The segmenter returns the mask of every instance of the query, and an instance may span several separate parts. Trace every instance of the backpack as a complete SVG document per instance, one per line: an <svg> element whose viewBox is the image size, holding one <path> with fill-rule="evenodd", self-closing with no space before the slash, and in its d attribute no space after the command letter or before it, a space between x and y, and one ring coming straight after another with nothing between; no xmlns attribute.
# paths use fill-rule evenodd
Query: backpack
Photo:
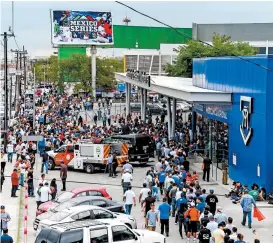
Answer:
<svg viewBox="0 0 273 243"><path fill-rule="evenodd" d="M202 218L201 219L201 224L203 224L203 222L207 222L208 223L210 221L208 215L207 215Z"/></svg>

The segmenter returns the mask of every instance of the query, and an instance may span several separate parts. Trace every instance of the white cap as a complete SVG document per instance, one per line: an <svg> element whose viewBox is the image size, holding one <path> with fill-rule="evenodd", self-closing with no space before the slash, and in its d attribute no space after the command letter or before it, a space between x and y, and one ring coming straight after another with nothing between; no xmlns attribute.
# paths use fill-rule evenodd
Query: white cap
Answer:
<svg viewBox="0 0 273 243"><path fill-rule="evenodd" d="M193 202L191 202L190 205L191 207L195 207L195 203Z"/></svg>

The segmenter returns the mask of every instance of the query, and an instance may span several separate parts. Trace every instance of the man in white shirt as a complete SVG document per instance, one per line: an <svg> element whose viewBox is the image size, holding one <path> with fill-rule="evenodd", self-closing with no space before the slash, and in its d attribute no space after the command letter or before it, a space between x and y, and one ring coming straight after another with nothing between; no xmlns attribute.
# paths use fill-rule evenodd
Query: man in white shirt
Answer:
<svg viewBox="0 0 273 243"><path fill-rule="evenodd" d="M143 202L144 203L146 198L148 197L148 193L152 191L148 188L147 189L147 184L145 183L143 183L143 187L140 192L139 199L139 203L141 203L141 207L143 206Z"/></svg>
<svg viewBox="0 0 273 243"><path fill-rule="evenodd" d="M136 206L136 198L135 194L132 190L132 186L129 186L127 191L124 193L123 200L125 202L125 206L126 214L130 215L131 213L132 205Z"/></svg>
<svg viewBox="0 0 273 243"><path fill-rule="evenodd" d="M12 142L11 140L7 146L8 160L8 162L12 163L12 159L14 151L14 144L13 146Z"/></svg>
<svg viewBox="0 0 273 243"><path fill-rule="evenodd" d="M155 165L156 172L160 172L161 170L162 164L159 160Z"/></svg>
<svg viewBox="0 0 273 243"><path fill-rule="evenodd" d="M41 196L40 194L41 203L42 203L46 202L50 200L50 196L51 192L49 187L48 186L48 182L45 182L44 186L43 187L42 186L40 190Z"/></svg>
<svg viewBox="0 0 273 243"><path fill-rule="evenodd" d="M212 235L214 231L217 230L218 226L219 225L215 222L214 217L215 216L211 215L209 217L210 221L207 225L207 227L205 227L211 231L211 233ZM213 241L211 238L210 242L213 243Z"/></svg>
<svg viewBox="0 0 273 243"><path fill-rule="evenodd" d="M121 182L122 182L123 189L123 193L125 193L128 189L128 188L131 184L131 182L133 179L132 175L130 174L129 169L125 169L125 173L122 174Z"/></svg>
<svg viewBox="0 0 273 243"><path fill-rule="evenodd" d="M222 222L218 224L218 229L215 230L212 234L212 240L216 243L223 243L224 241L225 232L222 230L225 228L226 224L223 222Z"/></svg>
<svg viewBox="0 0 273 243"><path fill-rule="evenodd" d="M17 144L16 148L15 149L17 156L17 160L21 155L21 148L22 150L21 144Z"/></svg>

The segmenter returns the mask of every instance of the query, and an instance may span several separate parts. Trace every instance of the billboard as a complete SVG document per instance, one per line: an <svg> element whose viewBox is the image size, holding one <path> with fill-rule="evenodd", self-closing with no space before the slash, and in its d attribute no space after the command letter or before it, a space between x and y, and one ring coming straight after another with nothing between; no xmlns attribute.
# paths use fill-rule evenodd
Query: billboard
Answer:
<svg viewBox="0 0 273 243"><path fill-rule="evenodd" d="M113 45L113 40L112 17L111 12L103 12L81 11L72 11L68 10L64 11L58 10L53 10L51 14L51 21L52 41L53 45Z"/></svg>

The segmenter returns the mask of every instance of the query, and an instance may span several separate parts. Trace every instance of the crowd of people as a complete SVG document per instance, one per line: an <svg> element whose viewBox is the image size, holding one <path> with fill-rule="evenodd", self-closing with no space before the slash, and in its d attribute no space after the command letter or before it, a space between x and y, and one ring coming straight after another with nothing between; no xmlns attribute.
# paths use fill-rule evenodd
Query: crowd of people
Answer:
<svg viewBox="0 0 273 243"><path fill-rule="evenodd" d="M163 116L155 122L144 122L140 117L131 115L125 116L123 115L112 117L107 110L112 101L105 102L105 107L102 117L103 125L97 125L98 118L95 112L93 118L94 125L87 124L79 112L83 110L92 110L94 106L91 97L83 98L57 94L53 89L38 102L40 106L35 110L34 123L32 117L24 113L24 106L20 106L15 118L10 123L10 128L8 132L8 143L6 153L2 150L1 171L1 190L4 180L6 163L12 163L14 168L11 174L11 197L17 197L16 192L27 183L29 197L36 197L37 207L44 202L55 199L58 190L55 178L49 183L45 178L48 173L49 159L47 151L58 148L64 144L74 144L81 139L92 138L102 139L116 133L140 133L150 135L155 143L156 153L158 162L147 171L140 194L139 199L145 219L145 225L150 230L156 230L156 222L160 220L160 232L169 236L169 225L170 217L173 217L181 237L186 236L188 242L192 236L195 242L198 238L201 243L213 242L217 243L228 242L243 242L243 235L237 232L237 228L233 223L233 219L227 216L220 205L219 200L211 188L207 194L206 189L200 187L199 176L195 171L190 171L190 164L187 158L194 145L196 149L203 148L202 135L195 137L191 129L190 116L188 121L178 120L174 138L168 140L168 125ZM126 213L131 214L132 206L137 204L137 199L131 185L133 168L128 162L123 166L122 183ZM240 200L243 211L242 225L246 225L246 217L248 217L248 227L251 228L251 218L252 204L256 208L255 199L256 194L245 188L235 198L231 191L230 195L237 204ZM33 170L35 163L35 158L38 151L42 159L41 176L38 185L34 185ZM209 181L211 161L205 157L203 169L203 180ZM4 231L4 235L7 235L7 227L8 218L2 205L1 210L1 227ZM60 174L63 186L62 191L66 190L67 167L62 163ZM23 142L22 137L28 135L40 135L44 138L37 144L33 141ZM110 170L109 176L115 175L117 170ZM109 155L108 165L114 162ZM104 106L104 102L99 99L99 106ZM155 204L160 204L156 210ZM23 97L20 104L24 103ZM7 221L3 221L6 216Z"/></svg>

